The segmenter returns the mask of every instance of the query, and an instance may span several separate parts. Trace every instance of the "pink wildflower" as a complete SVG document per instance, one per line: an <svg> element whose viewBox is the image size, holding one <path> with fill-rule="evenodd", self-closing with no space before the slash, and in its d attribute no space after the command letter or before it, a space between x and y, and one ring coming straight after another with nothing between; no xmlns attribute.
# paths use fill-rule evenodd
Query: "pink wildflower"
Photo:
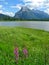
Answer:
<svg viewBox="0 0 49 65"><path fill-rule="evenodd" d="M28 56L28 52L26 48L23 48L23 53L25 56L26 58Z"/></svg>
<svg viewBox="0 0 49 65"><path fill-rule="evenodd" d="M16 58L16 62L17 62L19 58L19 54L17 46L14 50L14 53Z"/></svg>

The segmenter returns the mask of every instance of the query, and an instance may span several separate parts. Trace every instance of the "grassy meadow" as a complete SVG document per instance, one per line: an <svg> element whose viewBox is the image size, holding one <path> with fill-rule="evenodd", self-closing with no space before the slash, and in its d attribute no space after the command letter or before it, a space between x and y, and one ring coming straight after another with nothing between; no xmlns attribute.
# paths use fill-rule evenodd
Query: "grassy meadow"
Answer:
<svg viewBox="0 0 49 65"><path fill-rule="evenodd" d="M0 27L0 65L49 65L49 32L48 32L41 30L32 29L19 27ZM16 64L15 56L14 51L14 50L16 46L15 46L16 44L19 49L19 55L18 64ZM28 56L29 57L25 58L22 52L22 50L25 45L28 51Z"/></svg>

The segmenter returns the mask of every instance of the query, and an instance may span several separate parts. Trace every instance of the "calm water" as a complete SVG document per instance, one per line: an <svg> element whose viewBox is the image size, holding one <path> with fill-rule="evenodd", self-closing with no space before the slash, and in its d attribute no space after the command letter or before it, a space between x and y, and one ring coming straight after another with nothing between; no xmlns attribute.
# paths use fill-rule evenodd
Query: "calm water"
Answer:
<svg viewBox="0 0 49 65"><path fill-rule="evenodd" d="M24 22L26 21L22 22L16 22L12 21L14 22L0 22L0 26L19 26L28 28L32 28L44 30L49 31L49 22L40 22L42 21L38 22L34 22L36 21L32 22L26 22L28 21Z"/></svg>

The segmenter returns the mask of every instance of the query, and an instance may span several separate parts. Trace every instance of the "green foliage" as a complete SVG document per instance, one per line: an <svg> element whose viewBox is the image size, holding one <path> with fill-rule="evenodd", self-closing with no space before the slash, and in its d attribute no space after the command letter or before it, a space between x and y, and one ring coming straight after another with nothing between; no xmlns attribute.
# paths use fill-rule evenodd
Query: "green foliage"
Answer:
<svg viewBox="0 0 49 65"><path fill-rule="evenodd" d="M0 17L0 21L49 21L49 19L23 19L17 18L6 16L2 17Z"/></svg>
<svg viewBox="0 0 49 65"><path fill-rule="evenodd" d="M40 30L36 30L27 28L13 27L0 27L0 65L49 65L49 32L44 31ZM19 57L20 55L18 62L18 64L16 64L16 62L14 52L15 45L17 45L19 49ZM22 51L24 44L28 50L28 58L25 58L23 55Z"/></svg>

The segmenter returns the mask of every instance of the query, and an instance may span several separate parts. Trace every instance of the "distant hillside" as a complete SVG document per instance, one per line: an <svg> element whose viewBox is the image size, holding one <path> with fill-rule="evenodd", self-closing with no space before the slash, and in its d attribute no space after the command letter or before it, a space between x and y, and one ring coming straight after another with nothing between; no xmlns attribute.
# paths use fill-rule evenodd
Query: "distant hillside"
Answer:
<svg viewBox="0 0 49 65"><path fill-rule="evenodd" d="M1 21L4 20L8 20L13 18L7 15L1 14L0 15L0 19Z"/></svg>
<svg viewBox="0 0 49 65"><path fill-rule="evenodd" d="M9 15L0 14L0 21L15 21L18 20L16 21L21 20L23 19L20 19L8 16Z"/></svg>

